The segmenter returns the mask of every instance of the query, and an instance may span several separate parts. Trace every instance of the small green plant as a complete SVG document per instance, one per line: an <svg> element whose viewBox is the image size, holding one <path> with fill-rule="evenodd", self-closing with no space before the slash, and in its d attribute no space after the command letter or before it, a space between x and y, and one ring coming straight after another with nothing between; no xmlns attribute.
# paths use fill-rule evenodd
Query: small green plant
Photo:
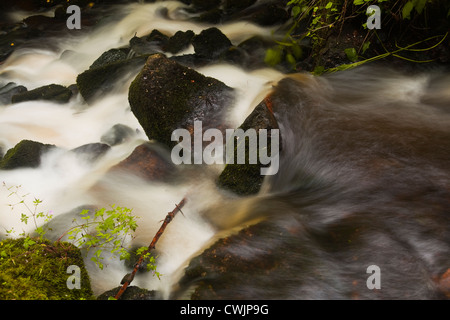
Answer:
<svg viewBox="0 0 450 320"><path fill-rule="evenodd" d="M58 242L66 235L68 240L76 246L84 249L87 255L91 250L95 250L91 259L100 269L104 269L104 256L106 252L118 257L122 260L129 260L131 255L129 249L126 245L127 240L134 240L134 233L138 227L137 222L137 217L132 214L132 209L120 206L112 205L110 209L102 208L91 214L89 210L83 210L80 214L80 218L72 220L73 226L64 232L57 241ZM53 217L52 211L46 213L40 210L42 200L35 198L31 204L27 200L28 194L23 194L20 192L21 186L16 186L8 187L4 181L2 186L10 192L8 197L15 197L18 201L9 205L13 210L19 207L25 210L20 212L20 221L26 225L31 221L33 221L34 231L39 237L33 238L30 233L23 232L18 235L24 238L23 246L26 250L38 240L43 240L47 231L51 230L48 223ZM145 255L147 263L147 270L152 271L159 279L160 275L156 270L156 262L154 257L148 252ZM7 236L15 235L16 231L12 228L6 231ZM138 254L144 253L148 248L142 247L137 250ZM7 257L7 251L3 250L0 253L1 257Z"/></svg>
<svg viewBox="0 0 450 320"><path fill-rule="evenodd" d="M30 219L31 220L35 229L34 230L38 235L41 240L49 229L40 225L40 222L46 223L52 219L53 215L51 211L46 213L39 210L39 205L43 202L35 197L31 204L27 203L27 199L28 194L21 194L20 191L21 185L17 186L7 187L4 181L2 186L10 192L8 197L15 197L19 201L8 205L12 210L20 205L25 209L25 212L21 212L21 216L20 220L27 226ZM19 236L27 237L31 236L23 231ZM15 233L16 232L12 229L6 231L7 235Z"/></svg>

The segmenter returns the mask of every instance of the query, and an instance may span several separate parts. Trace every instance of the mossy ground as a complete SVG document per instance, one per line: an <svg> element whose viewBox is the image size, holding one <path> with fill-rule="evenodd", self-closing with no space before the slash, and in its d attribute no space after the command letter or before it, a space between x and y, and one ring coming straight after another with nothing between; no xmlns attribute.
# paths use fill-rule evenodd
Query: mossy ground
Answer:
<svg viewBox="0 0 450 320"><path fill-rule="evenodd" d="M34 243L28 245L25 238L18 239L9 239L0 241L0 300L71 300L96 299L93 295L88 274L84 267L84 263L79 249L67 242L52 242L45 240L32 239ZM74 273L67 273L67 268L72 265L76 265L81 269L80 289L69 289L67 285L67 280Z"/></svg>

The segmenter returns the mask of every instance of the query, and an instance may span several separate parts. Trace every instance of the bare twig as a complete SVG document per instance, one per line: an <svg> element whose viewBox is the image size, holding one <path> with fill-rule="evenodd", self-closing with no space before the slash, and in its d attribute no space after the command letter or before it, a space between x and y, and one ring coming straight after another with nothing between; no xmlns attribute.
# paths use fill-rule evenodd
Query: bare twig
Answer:
<svg viewBox="0 0 450 320"><path fill-rule="evenodd" d="M139 269L144 260L145 255L150 251L155 248L157 242L163 233L168 224L170 223L178 212L179 210L181 213L181 209L187 201L185 196L180 202L172 212L169 212L163 222L160 228L155 235L152 241L148 247L140 256L140 257L134 266L133 271L125 276L122 282L122 286L118 292L115 297L116 300L120 298L134 278L135 275Z"/></svg>

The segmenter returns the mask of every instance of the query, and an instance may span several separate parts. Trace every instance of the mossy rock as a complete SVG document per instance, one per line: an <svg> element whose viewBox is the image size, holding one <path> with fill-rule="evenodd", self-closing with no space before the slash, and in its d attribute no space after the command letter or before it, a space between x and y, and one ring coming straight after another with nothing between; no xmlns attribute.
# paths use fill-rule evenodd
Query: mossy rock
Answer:
<svg viewBox="0 0 450 320"><path fill-rule="evenodd" d="M90 103L98 97L111 92L116 86L117 82L128 80L126 75L140 69L144 64L147 56L140 56L129 59L120 60L121 55L120 51L114 52L110 52L110 54L106 56L102 55L104 57L96 60L96 64L92 66L87 70L77 76L76 82L79 92L86 102ZM110 64L105 61L109 59L112 59Z"/></svg>
<svg viewBox="0 0 450 320"><path fill-rule="evenodd" d="M234 154L235 158L234 164L227 164L218 178L218 186L239 195L251 195L259 192L265 176L261 174L261 168L266 167L259 162L259 152L257 157L258 161L256 164L249 164L249 144L247 139L246 141L245 149L246 155L245 164L237 164L236 158L237 150L237 141L235 144ZM268 134L273 129L278 129L278 123L264 100L261 103L257 105L253 111L246 119L239 128L245 131L249 129L255 129L258 134L260 129L267 129ZM267 144L268 154L271 154L271 138L269 134ZM281 151L281 138L280 136L279 146Z"/></svg>
<svg viewBox="0 0 450 320"><path fill-rule="evenodd" d="M35 141L27 140L23 140L14 147L8 150L0 162L0 169L5 170L28 167L30 168L34 168L38 167L41 163L41 156L46 152L55 147L54 145L40 143Z"/></svg>
<svg viewBox="0 0 450 320"><path fill-rule="evenodd" d="M52 242L45 240L27 238L1 240L0 245L0 300L71 300L94 299L93 293L91 288L89 276L85 268L80 250L71 244L64 242ZM69 279L74 273L67 272L70 265L78 266L80 269L80 288L69 289L67 284Z"/></svg>
<svg viewBox="0 0 450 320"><path fill-rule="evenodd" d="M188 130L193 129L194 120L199 120L203 122L203 129L212 128L221 128L225 126L226 114L231 106L233 89L216 79L205 76L188 67L183 66L161 54L156 54L149 57L144 67L131 84L129 90L129 100L132 112L138 120L149 139L153 139L169 147L174 146L177 142L171 140L172 133L175 129L184 128Z"/></svg>
<svg viewBox="0 0 450 320"><path fill-rule="evenodd" d="M65 103L69 101L72 96L72 91L68 88L64 86L55 84L51 84L49 85L43 86L35 89L18 93L12 96L11 101L13 103L18 103L28 101L42 100L51 101L58 103Z"/></svg>

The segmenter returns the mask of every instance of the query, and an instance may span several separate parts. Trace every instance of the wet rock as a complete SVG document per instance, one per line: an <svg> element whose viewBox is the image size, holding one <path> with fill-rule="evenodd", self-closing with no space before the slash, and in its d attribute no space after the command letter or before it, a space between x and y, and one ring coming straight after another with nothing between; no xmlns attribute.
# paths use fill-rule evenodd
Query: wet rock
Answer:
<svg viewBox="0 0 450 320"><path fill-rule="evenodd" d="M124 48L122 49L113 48L103 53L100 57L95 60L89 68L96 68L104 66L109 64L127 59L129 49Z"/></svg>
<svg viewBox="0 0 450 320"><path fill-rule="evenodd" d="M19 168L34 168L38 167L41 163L41 159L42 155L55 147L54 145L44 144L39 142L28 140L23 140L14 147L8 150L3 158L0 162L0 169L5 170L9 170Z"/></svg>
<svg viewBox="0 0 450 320"><path fill-rule="evenodd" d="M275 235L278 239L286 239L286 230L268 223L263 222L246 228L236 234L217 240L214 244L192 259L185 270L185 274L180 280L180 291L175 293L174 298L176 299L178 294L184 295L187 288L192 292L189 298L193 300L239 299L279 299L286 290L279 290L279 295L275 295L277 286L282 287L287 283L273 283L272 277L286 267L281 257L292 249L293 243L277 241L267 242L267 235ZM303 253L305 257L309 257L309 252L305 249ZM261 289L268 285L271 291ZM241 288L249 288L244 290Z"/></svg>
<svg viewBox="0 0 450 320"><path fill-rule="evenodd" d="M101 142L105 143L111 146L114 146L125 142L130 139L130 138L136 134L136 131L129 127L125 125L121 124L116 124L101 137Z"/></svg>
<svg viewBox="0 0 450 320"><path fill-rule="evenodd" d="M44 100L50 101L58 103L65 103L69 101L72 96L72 91L68 88L64 86L55 84L51 84L49 85L43 86L35 89L18 93L12 96L11 101L13 103L18 103L27 101Z"/></svg>
<svg viewBox="0 0 450 320"><path fill-rule="evenodd" d="M160 32L159 30L155 29L146 37L146 41L153 43L162 48L169 39L169 36L166 35Z"/></svg>
<svg viewBox="0 0 450 320"><path fill-rule="evenodd" d="M213 27L204 30L193 38L192 43L194 47L195 53L199 56L204 58L213 59L217 58L228 49L232 46L231 42L217 27Z"/></svg>
<svg viewBox="0 0 450 320"><path fill-rule="evenodd" d="M175 129L184 128L192 132L195 119L203 122L203 129L212 128L221 128L226 124L225 115L232 103L232 89L216 79L205 76L193 70L167 58L160 53L149 57L144 67L131 84L129 91L129 100L132 111L141 125L149 139L153 139L169 147L173 146L178 143L171 140L172 133Z"/></svg>
<svg viewBox="0 0 450 320"><path fill-rule="evenodd" d="M131 50L133 55L147 55L156 53L158 51L158 47L154 42L150 42L145 38L147 37L139 37L135 36L129 41L129 46Z"/></svg>
<svg viewBox="0 0 450 320"><path fill-rule="evenodd" d="M162 300L162 295L160 292L153 290L149 290L137 287L138 286L128 286L126 290L121 297L120 300ZM107 300L114 297L120 290L121 286L112 289L107 291L98 296L96 300Z"/></svg>
<svg viewBox="0 0 450 320"><path fill-rule="evenodd" d="M0 88L0 105L3 104L10 104L12 101L12 96L16 95L17 94L22 93L27 91L27 88L21 85L17 85L16 83L10 82L9 83Z"/></svg>
<svg viewBox="0 0 450 320"><path fill-rule="evenodd" d="M91 144L86 144L71 150L71 152L75 153L85 161L89 163L95 162L97 160L104 156L111 148L109 145L102 143L89 143Z"/></svg>
<svg viewBox="0 0 450 320"><path fill-rule="evenodd" d="M163 50L170 53L175 54L188 47L191 43L191 41L195 35L195 33L191 30L189 30L185 32L181 31L176 32L173 36L169 38L163 47Z"/></svg>
<svg viewBox="0 0 450 320"><path fill-rule="evenodd" d="M263 166L259 161L259 153L258 156L258 162L255 164L249 164L248 158L249 144L246 142L246 160L245 164L237 164L236 158L233 164L228 164L221 173L218 179L218 186L233 192L239 195L249 195L258 193L260 189L265 176L261 174L261 169ZM273 114L269 109L272 106L268 106L265 100L255 107L254 111L250 114L239 128L244 130L253 129L258 133L260 129L266 129L269 134L267 143L268 153L270 156L271 142L270 130L274 129L278 129L278 124ZM237 142L235 142L235 157L237 152ZM281 150L281 136L279 145Z"/></svg>
<svg viewBox="0 0 450 320"><path fill-rule="evenodd" d="M110 92L117 86L123 85L128 79L130 75L140 69L144 64L147 56L139 56L134 58L122 60L116 60L110 63L99 64L99 66L91 66L89 69L78 75L76 82L79 92L86 102L90 103L100 96L101 96Z"/></svg>
<svg viewBox="0 0 450 320"><path fill-rule="evenodd" d="M156 145L151 143L145 143L133 149L135 150L124 160L112 168L107 172L112 173L123 172L134 175L140 178L151 181L160 180L166 181L176 173L176 167L172 162L169 155Z"/></svg>

